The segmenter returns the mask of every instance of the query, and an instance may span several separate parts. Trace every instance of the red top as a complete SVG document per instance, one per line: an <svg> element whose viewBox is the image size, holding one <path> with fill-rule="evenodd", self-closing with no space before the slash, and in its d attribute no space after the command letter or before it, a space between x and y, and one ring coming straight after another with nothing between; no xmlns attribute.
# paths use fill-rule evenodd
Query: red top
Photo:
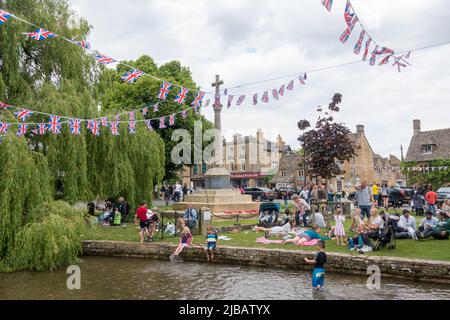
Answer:
<svg viewBox="0 0 450 320"><path fill-rule="evenodd" d="M149 219L147 217L147 213L148 209L145 207L140 207L137 209L137 213L136 213L141 222L145 222Z"/></svg>
<svg viewBox="0 0 450 320"><path fill-rule="evenodd" d="M433 205L435 205L438 197L436 193L433 191L431 191L426 194L425 199L428 203L428 204Z"/></svg>

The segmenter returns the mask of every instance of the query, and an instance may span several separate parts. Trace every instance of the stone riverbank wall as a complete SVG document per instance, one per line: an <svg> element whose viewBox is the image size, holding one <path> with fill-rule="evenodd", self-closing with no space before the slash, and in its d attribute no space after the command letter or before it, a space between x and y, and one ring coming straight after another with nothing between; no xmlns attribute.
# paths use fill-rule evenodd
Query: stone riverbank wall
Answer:
<svg viewBox="0 0 450 320"><path fill-rule="evenodd" d="M416 281L450 285L450 262L433 261L387 257L381 257L332 253L328 253L328 260L327 271L337 273L368 276L368 266L378 266L381 271L382 277L393 277ZM284 268L298 270L311 270L311 266L305 264L304 257L313 258L312 252L267 249L228 247L221 247L216 250L216 263L276 268ZM169 261L170 256L176 249L176 245L164 244L146 244L142 245L138 243L105 241L83 241L84 256L100 256L157 259ZM206 258L202 247L195 246L186 250L182 255L183 261L198 262L205 262Z"/></svg>

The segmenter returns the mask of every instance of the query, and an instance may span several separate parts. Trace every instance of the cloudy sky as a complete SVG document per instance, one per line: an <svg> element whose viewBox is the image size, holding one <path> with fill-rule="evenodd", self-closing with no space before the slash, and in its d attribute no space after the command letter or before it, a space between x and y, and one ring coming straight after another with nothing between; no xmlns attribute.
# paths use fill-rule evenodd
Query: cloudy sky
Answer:
<svg viewBox="0 0 450 320"><path fill-rule="evenodd" d="M345 28L343 14L346 0L335 0L332 12L327 12L318 0L214 0L95 0L69 0L78 16L87 18L93 28L90 40L94 48L117 59L135 59L144 54L152 56L159 65L175 59L190 67L195 81L206 91L212 91L211 83L219 73L226 83L224 88L360 60L352 51L361 29L357 26L347 44L343 45L338 39ZM400 145L404 146L406 152L412 133L412 119L421 119L423 131L450 127L450 70L449 65L450 45L413 52L409 62L413 65L399 74L393 66L370 66L366 63L357 63L349 66L309 74L308 86L301 86L296 82L295 90L279 101L251 106L249 97L244 105L223 111L223 126L227 135L237 132L244 134L254 133L261 127L270 138L280 134L295 148L299 148L297 122L305 118L313 122L317 119L316 106L328 103L335 92L340 92L344 97L342 111L337 117L354 131L358 124L365 125L368 138L375 152L386 156L391 153L400 156ZM376 42L399 52L428 45L450 41L450 2L443 0L395 0L354 0L353 5L360 19ZM229 94L254 94L280 87L296 77L230 90ZM208 109L204 114L213 121L213 111Z"/></svg>

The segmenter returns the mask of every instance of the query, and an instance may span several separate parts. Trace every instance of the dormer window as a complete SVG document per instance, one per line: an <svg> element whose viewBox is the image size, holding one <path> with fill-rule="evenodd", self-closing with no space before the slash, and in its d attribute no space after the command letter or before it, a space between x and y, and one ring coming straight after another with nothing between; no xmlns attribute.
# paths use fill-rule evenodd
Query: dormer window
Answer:
<svg viewBox="0 0 450 320"><path fill-rule="evenodd" d="M422 148L423 154L433 154L433 153L435 149L435 145L430 144L428 145L423 145Z"/></svg>

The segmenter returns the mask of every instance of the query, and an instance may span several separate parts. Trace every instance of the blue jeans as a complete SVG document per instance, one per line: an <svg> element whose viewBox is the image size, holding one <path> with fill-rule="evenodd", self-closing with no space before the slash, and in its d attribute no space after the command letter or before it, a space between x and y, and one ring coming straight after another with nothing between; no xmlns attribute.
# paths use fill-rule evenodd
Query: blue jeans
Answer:
<svg viewBox="0 0 450 320"><path fill-rule="evenodd" d="M370 213L372 206L368 205L364 206L359 206L359 207L361 211L361 216L363 220L366 216L369 220L370 218Z"/></svg>
<svg viewBox="0 0 450 320"><path fill-rule="evenodd" d="M434 217L435 215L436 217L436 205L428 205L428 211L432 212Z"/></svg>

